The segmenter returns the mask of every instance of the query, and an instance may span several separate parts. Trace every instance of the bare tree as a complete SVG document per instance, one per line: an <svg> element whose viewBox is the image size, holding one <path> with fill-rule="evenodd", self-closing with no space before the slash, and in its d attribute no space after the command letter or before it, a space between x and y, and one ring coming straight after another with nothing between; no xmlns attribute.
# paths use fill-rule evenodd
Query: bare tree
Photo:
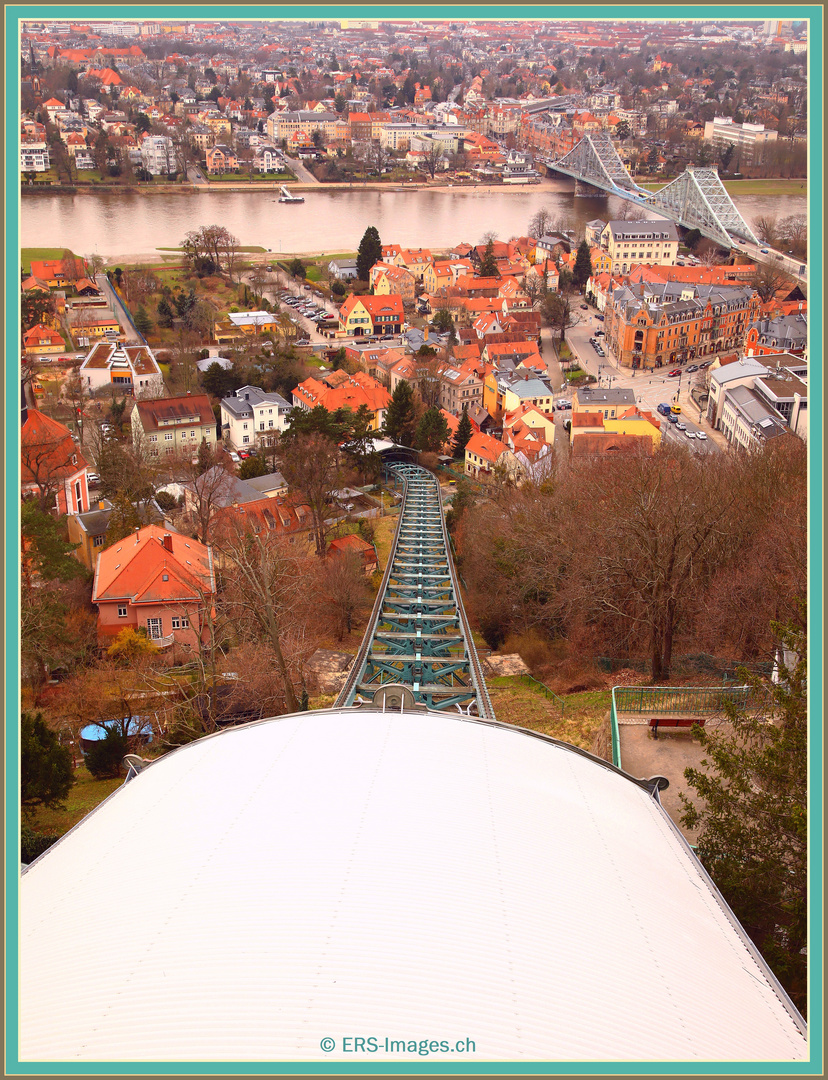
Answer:
<svg viewBox="0 0 828 1080"><path fill-rule="evenodd" d="M321 573L318 577L318 594L321 607L333 620L338 641L342 641L346 633L350 635L355 621L367 607L368 590L362 560L358 554L348 551L326 557Z"/></svg>
<svg viewBox="0 0 828 1080"><path fill-rule="evenodd" d="M218 512L229 503L234 481L234 476L214 451L207 454L201 454L194 464L189 455L185 455L180 465L186 476L189 473L188 488L199 541L205 544L209 542ZM210 463L204 471L200 471L208 459Z"/></svg>
<svg viewBox="0 0 828 1080"><path fill-rule="evenodd" d="M262 263L256 263L249 274L248 279L250 286L258 302L262 301L264 294L264 290L270 279L270 275L266 266Z"/></svg>
<svg viewBox="0 0 828 1080"><path fill-rule="evenodd" d="M758 264L749 282L750 286L758 295L764 304L773 299L778 291L790 283L790 279L783 271L770 264Z"/></svg>
<svg viewBox="0 0 828 1080"><path fill-rule="evenodd" d="M776 214L762 214L754 220L754 230L761 241L773 247L777 245L778 241L778 229L779 223Z"/></svg>
<svg viewBox="0 0 828 1080"><path fill-rule="evenodd" d="M444 148L433 139L424 154L421 163L423 167L433 180L437 171L444 159Z"/></svg>
<svg viewBox="0 0 828 1080"><path fill-rule="evenodd" d="M802 215L791 215L782 219L779 223L779 239L782 244L787 244L795 258L806 259L808 245L807 240L807 219Z"/></svg>
<svg viewBox="0 0 828 1080"><path fill-rule="evenodd" d="M340 486L342 477L337 444L320 433L283 438L279 447L278 455L280 470L291 488L301 496L311 511L311 523L317 556L324 557L326 553L327 518L330 512L333 492Z"/></svg>
<svg viewBox="0 0 828 1080"><path fill-rule="evenodd" d="M266 640L271 648L282 679L288 712L298 712L298 703L282 647L282 635L305 588L301 562L282 539L268 532L256 532L246 520L246 515L224 515L214 545L228 568L225 598L235 624L242 633L252 628Z"/></svg>
<svg viewBox="0 0 828 1080"><path fill-rule="evenodd" d="M38 503L42 511L47 512L54 507L55 497L63 482L62 475L74 468L77 456L77 449L68 432L63 436L39 425L31 423L24 426L21 437L21 456L22 480L24 484L31 484L36 487Z"/></svg>
<svg viewBox="0 0 828 1080"><path fill-rule="evenodd" d="M546 208L540 208L532 217L529 222L528 231L529 236L537 240L549 232L553 222L553 216L550 210Z"/></svg>

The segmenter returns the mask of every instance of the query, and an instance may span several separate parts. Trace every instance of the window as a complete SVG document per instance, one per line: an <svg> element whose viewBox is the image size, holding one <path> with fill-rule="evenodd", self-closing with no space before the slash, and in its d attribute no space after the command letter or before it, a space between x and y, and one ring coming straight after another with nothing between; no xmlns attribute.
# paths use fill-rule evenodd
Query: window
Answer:
<svg viewBox="0 0 828 1080"><path fill-rule="evenodd" d="M157 441L157 435L153 434L149 436L149 442L152 443L156 443Z"/></svg>
<svg viewBox="0 0 828 1080"><path fill-rule="evenodd" d="M249 436L245 435L242 440L243 444L249 444L250 440Z"/></svg>
<svg viewBox="0 0 828 1080"><path fill-rule="evenodd" d="M172 441L174 437L174 433L170 432L166 433L165 433L164 437L165 441Z"/></svg>
<svg viewBox="0 0 828 1080"><path fill-rule="evenodd" d="M196 436L196 432L195 430L191 430L190 432L190 436L191 438L195 438Z"/></svg>
<svg viewBox="0 0 828 1080"><path fill-rule="evenodd" d="M150 639L160 639L162 636L162 623L161 618L147 618L147 634Z"/></svg>
<svg viewBox="0 0 828 1080"><path fill-rule="evenodd" d="M173 630L180 629L180 617L174 615L171 620L171 625Z"/></svg>
<svg viewBox="0 0 828 1080"><path fill-rule="evenodd" d="M151 449L150 452L150 456L153 457L157 457L159 453L157 449Z"/></svg>
<svg viewBox="0 0 828 1080"><path fill-rule="evenodd" d="M128 614L128 610L127 605L118 605L118 618L126 618ZM95 541L96 545L100 542L101 546L103 542L103 537L97 538L96 536Z"/></svg>
<svg viewBox="0 0 828 1080"><path fill-rule="evenodd" d="M102 547L104 542L104 536L100 535L93 538L93 547Z"/></svg>

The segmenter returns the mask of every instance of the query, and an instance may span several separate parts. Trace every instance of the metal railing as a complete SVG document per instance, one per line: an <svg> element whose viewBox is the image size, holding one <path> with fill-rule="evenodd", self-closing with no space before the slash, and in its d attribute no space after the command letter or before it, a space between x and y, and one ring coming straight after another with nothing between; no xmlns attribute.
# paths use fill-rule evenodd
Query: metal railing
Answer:
<svg viewBox="0 0 828 1080"><path fill-rule="evenodd" d="M748 707L752 687L745 685L715 687L655 687L617 686L612 688L610 721L611 731L612 763L622 769L619 726L623 723L646 723L651 716L670 715L706 718L724 716L728 705L738 708ZM619 713L637 718L630 721L619 721Z"/></svg>

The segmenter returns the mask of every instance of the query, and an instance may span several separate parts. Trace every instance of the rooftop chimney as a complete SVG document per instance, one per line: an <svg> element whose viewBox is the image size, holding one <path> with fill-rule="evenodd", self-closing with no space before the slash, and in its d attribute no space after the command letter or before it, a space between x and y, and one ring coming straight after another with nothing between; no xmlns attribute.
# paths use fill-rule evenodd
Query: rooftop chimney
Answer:
<svg viewBox="0 0 828 1080"><path fill-rule="evenodd" d="M139 525L134 528L136 546L138 544L139 540L138 536L140 529Z"/></svg>
<svg viewBox="0 0 828 1080"><path fill-rule="evenodd" d="M165 533L163 537L163 545L165 549L172 553L173 549L172 540L170 533Z"/></svg>

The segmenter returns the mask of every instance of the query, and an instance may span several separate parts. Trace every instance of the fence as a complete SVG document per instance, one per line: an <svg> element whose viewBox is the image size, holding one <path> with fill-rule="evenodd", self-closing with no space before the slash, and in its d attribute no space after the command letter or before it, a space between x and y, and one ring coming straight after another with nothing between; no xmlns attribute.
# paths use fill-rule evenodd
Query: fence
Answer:
<svg viewBox="0 0 828 1080"><path fill-rule="evenodd" d="M671 662L671 673L678 676L687 675L711 675L732 681L738 678L739 672L743 669L758 675L770 675L773 663L767 662L746 663L718 657L709 654L699 653L674 656ZM610 673L625 669L647 674L652 666L649 660L629 657L619 658L599 656L595 658L596 667L605 672Z"/></svg>
<svg viewBox="0 0 828 1080"><path fill-rule="evenodd" d="M563 699L543 683L529 674L523 674L513 677L516 684L529 686L532 690L533 688L551 700L555 701L560 706L562 719L565 711L565 700Z"/></svg>
<svg viewBox="0 0 828 1080"><path fill-rule="evenodd" d="M727 704L743 709L748 705L751 689L748 685L728 687L614 687L612 691L611 714L612 763L621 769L619 723L645 724L651 715L709 716L723 715ZM632 714L632 718L619 721L619 714Z"/></svg>

